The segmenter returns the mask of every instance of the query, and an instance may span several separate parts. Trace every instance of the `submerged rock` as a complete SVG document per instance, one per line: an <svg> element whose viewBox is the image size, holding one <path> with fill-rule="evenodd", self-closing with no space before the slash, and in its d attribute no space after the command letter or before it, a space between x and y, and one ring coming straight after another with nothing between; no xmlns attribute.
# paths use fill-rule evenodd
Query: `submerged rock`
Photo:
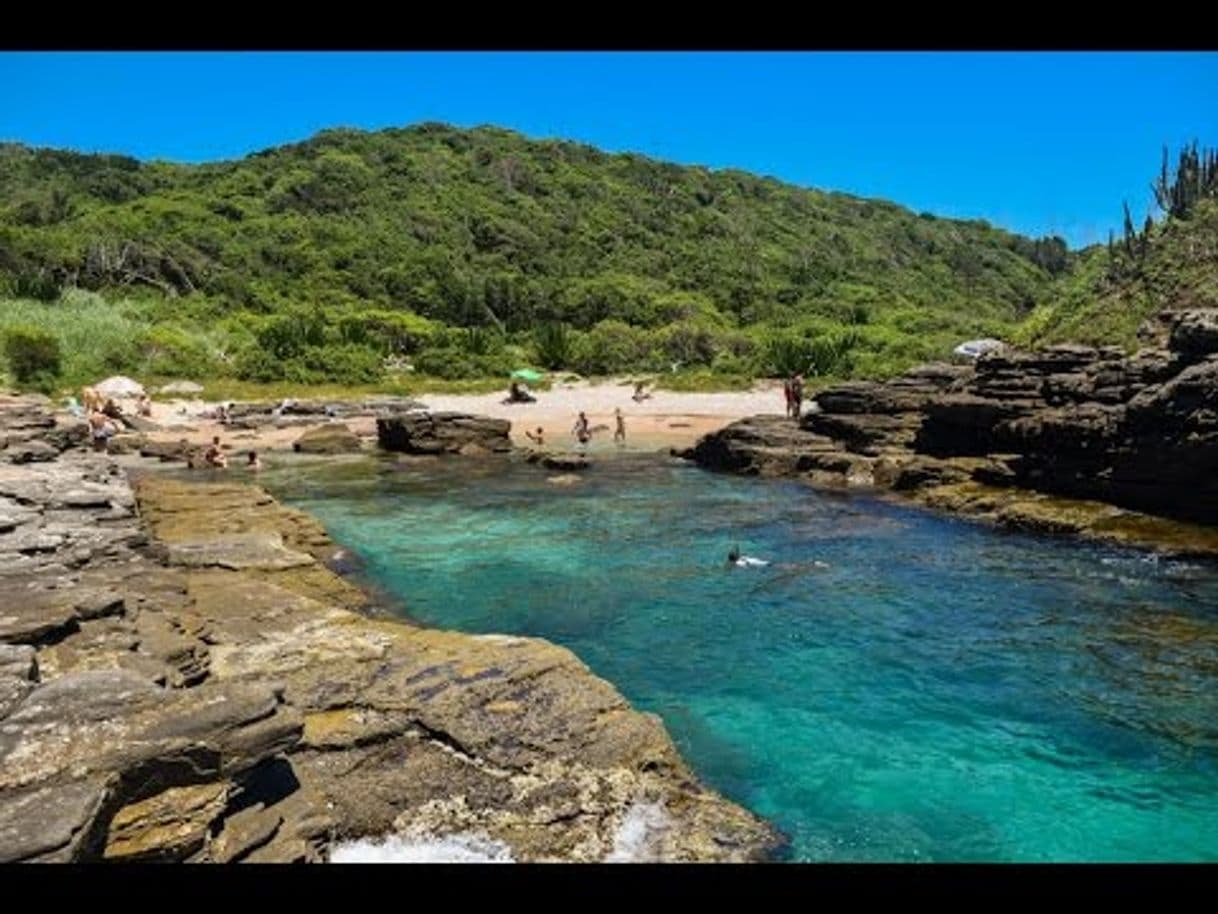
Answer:
<svg viewBox="0 0 1218 914"><path fill-rule="evenodd" d="M592 465L592 461L586 454L567 452L558 452L531 450L526 453L525 459L527 463L538 464L548 469L571 472L587 469Z"/></svg>
<svg viewBox="0 0 1218 914"><path fill-rule="evenodd" d="M362 440L344 424L338 423L309 430L300 436L293 444L293 450L300 453L335 454L359 452L362 448Z"/></svg>

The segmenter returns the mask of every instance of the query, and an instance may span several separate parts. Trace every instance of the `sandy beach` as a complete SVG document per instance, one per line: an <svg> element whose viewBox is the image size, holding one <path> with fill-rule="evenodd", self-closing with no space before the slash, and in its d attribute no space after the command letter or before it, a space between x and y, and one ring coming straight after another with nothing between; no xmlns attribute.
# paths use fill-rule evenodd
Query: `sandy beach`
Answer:
<svg viewBox="0 0 1218 914"><path fill-rule="evenodd" d="M579 412L584 410L595 432L587 451L650 450L691 446L699 437L738 419L762 413L782 413L782 392L777 382L762 382L749 391L695 393L655 390L639 404L632 399L633 387L627 382L582 382L555 385L551 390L537 392L537 403L505 403L506 391L478 395L426 394L418 398L431 411L458 411L510 420L512 441L519 446L532 446L524 433L542 428L546 448L560 450L575 446L572 428ZM208 401L179 400L154 401L152 418L162 429L147 434L151 440L205 443L218 434L227 450L288 450L309 426L265 427L254 430L234 429L200 415L217 404ZM356 434L373 438L376 432L374 417L341 420ZM623 410L627 436L624 446L613 442L616 408Z"/></svg>

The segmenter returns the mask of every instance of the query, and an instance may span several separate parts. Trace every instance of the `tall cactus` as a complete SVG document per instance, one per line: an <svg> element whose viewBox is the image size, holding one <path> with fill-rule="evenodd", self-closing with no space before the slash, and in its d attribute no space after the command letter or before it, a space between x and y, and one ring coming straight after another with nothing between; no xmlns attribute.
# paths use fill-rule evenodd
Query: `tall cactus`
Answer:
<svg viewBox="0 0 1218 914"><path fill-rule="evenodd" d="M1180 151L1174 175L1168 171L1168 149L1164 147L1160 176L1152 186L1158 206L1171 218L1188 219L1199 199L1218 197L1218 150L1199 150L1196 140L1191 146L1186 146Z"/></svg>

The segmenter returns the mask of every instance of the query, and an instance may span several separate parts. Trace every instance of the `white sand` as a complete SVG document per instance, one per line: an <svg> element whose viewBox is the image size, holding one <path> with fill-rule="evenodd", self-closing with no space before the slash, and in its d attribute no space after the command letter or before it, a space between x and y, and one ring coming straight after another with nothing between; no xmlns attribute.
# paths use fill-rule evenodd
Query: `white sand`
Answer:
<svg viewBox="0 0 1218 914"><path fill-rule="evenodd" d="M736 420L761 413L782 414L782 388L777 382L762 382L749 392L687 393L657 390L639 404L632 400L633 388L629 383L603 382L558 384L548 391L538 391L536 403L504 404L508 391L474 395L426 394L417 398L432 411L456 411L507 419L512 422L511 435L516 445L531 445L524 432L543 428L546 448L561 449L576 445L571 432L579 411L585 411L591 425L609 427L595 432L589 451L618 449L613 440L614 408L622 409L627 433L626 450L646 450L690 446L703 435ZM154 401L152 417L163 429L148 436L155 440L207 442L216 434L233 450L259 449L268 450L287 449L308 427L264 428L255 431L235 430L198 415L216 404L199 400ZM342 420L358 435L375 436L375 419L368 418Z"/></svg>

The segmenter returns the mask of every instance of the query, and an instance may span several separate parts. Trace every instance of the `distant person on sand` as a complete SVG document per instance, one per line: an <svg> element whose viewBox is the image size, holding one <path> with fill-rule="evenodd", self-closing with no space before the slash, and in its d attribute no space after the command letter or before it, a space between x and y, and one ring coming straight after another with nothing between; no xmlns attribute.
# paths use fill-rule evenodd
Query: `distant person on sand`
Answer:
<svg viewBox="0 0 1218 914"><path fill-rule="evenodd" d="M246 466L248 470L256 472L262 469L263 465L255 451L250 451L248 454L248 458Z"/></svg>
<svg viewBox="0 0 1218 914"><path fill-rule="evenodd" d="M798 421L801 414L804 385L804 380L801 374L796 374L792 380L791 384L792 406L792 417Z"/></svg>
<svg viewBox="0 0 1218 914"><path fill-rule="evenodd" d="M625 443L626 433L623 415L620 408L615 408L616 429L614 435L614 439L615 443Z"/></svg>
<svg viewBox="0 0 1218 914"><path fill-rule="evenodd" d="M536 402L536 398L529 392L527 387L515 379L510 383L508 403L527 403Z"/></svg>
<svg viewBox="0 0 1218 914"><path fill-rule="evenodd" d="M783 390L785 405L785 415L788 419L792 416L793 404L793 389L792 391L793 382L793 378L785 378L783 384Z"/></svg>
<svg viewBox="0 0 1218 914"><path fill-rule="evenodd" d="M544 446L544 432L542 427L538 427L535 433L525 430L525 436L539 446Z"/></svg>
<svg viewBox="0 0 1218 914"><path fill-rule="evenodd" d="M637 382L635 385L635 390L632 399L636 402L641 402L646 399L650 398L651 395L645 391L645 382Z"/></svg>
<svg viewBox="0 0 1218 914"><path fill-rule="evenodd" d="M581 445L586 445L590 440L592 436L588 419L585 413L581 411L572 430L573 433Z"/></svg>
<svg viewBox="0 0 1218 914"><path fill-rule="evenodd" d="M219 436L215 436L212 443L205 452L204 457L205 462L210 466L217 468L227 468L227 459L222 450Z"/></svg>

